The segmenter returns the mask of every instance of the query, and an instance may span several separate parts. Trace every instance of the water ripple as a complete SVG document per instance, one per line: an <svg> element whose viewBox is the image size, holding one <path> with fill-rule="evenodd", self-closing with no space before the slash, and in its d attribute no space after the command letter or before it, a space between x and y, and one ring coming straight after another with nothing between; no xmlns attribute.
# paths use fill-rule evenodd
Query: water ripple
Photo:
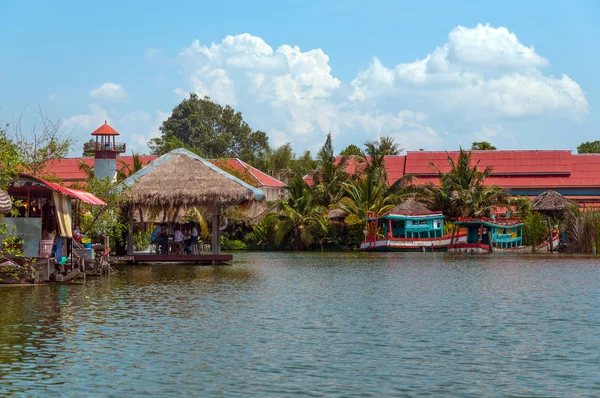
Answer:
<svg viewBox="0 0 600 398"><path fill-rule="evenodd" d="M406 255L338 253L250 253L236 256L236 263L229 267L203 267L166 265L123 267L112 277L88 281L84 284L0 288L0 396L158 396L162 397L215 396L323 396L358 397L403 396L597 396L600 392L600 267L595 258L556 256L506 256L456 257L445 255Z"/></svg>

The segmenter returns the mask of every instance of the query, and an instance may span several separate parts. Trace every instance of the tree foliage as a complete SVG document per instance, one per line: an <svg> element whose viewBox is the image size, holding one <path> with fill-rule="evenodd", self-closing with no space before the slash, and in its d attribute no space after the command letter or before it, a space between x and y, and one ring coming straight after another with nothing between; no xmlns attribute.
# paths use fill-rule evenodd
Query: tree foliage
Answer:
<svg viewBox="0 0 600 398"><path fill-rule="evenodd" d="M152 154L161 155L179 147L189 148L200 155L207 158L236 157L253 164L269 150L268 138L265 132L252 130L248 124L244 121L241 114L228 105L224 106L211 101L209 97L200 98L195 94L191 94L189 98L182 101L173 111L171 116L160 126L161 137L152 139L149 144Z"/></svg>
<svg viewBox="0 0 600 398"><path fill-rule="evenodd" d="M428 205L430 209L443 211L445 215L451 218L466 217L475 217L490 216L493 209L497 207L508 203L508 196L501 186L493 185L484 185L485 179L491 175L492 168L488 166L483 171L478 168L479 162L471 167L471 151L465 151L461 148L456 162L449 154L447 160L450 167L449 172L444 172L436 165L432 163L431 167L439 174L440 186L429 183L421 190L421 197Z"/></svg>
<svg viewBox="0 0 600 398"><path fill-rule="evenodd" d="M496 150L497 148L493 145L490 143L486 141L483 141L479 142L473 142L471 146L471 150L479 150L483 151L490 150Z"/></svg>
<svg viewBox="0 0 600 398"><path fill-rule="evenodd" d="M340 153L341 156L360 156L361 154L361 150L359 147L354 144L350 144L343 150Z"/></svg>
<svg viewBox="0 0 600 398"><path fill-rule="evenodd" d="M597 141L589 142L585 142L579 145L577 148L578 153L581 154L600 153L600 140L595 140Z"/></svg>
<svg viewBox="0 0 600 398"><path fill-rule="evenodd" d="M310 247L314 241L327 234L328 230L327 215L327 209L323 206L319 205L314 202L313 194L311 189L301 177L298 176L291 180L289 184L286 188L287 192L287 197L279 201L277 207L278 215L275 230L275 241L278 245L287 240L295 250Z"/></svg>

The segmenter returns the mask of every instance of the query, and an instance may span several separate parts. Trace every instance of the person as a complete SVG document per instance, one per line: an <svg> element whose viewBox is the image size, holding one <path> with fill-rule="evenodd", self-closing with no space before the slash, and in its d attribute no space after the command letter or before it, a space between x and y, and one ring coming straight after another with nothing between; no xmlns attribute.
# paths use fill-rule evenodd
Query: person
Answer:
<svg viewBox="0 0 600 398"><path fill-rule="evenodd" d="M184 238L183 234L179 225L176 225L174 229L174 235L173 233L174 239L172 240L176 243L181 243L184 239Z"/></svg>
<svg viewBox="0 0 600 398"><path fill-rule="evenodd" d="M193 222L190 222L189 225L188 233L188 237L189 238L184 241L185 245L185 249L184 250L187 255L191 254L191 245L198 242L198 231L195 226Z"/></svg>
<svg viewBox="0 0 600 398"><path fill-rule="evenodd" d="M153 231L151 235L151 243L154 244L160 245L161 255L167 255L168 246L167 227L167 223L162 223L158 225Z"/></svg>

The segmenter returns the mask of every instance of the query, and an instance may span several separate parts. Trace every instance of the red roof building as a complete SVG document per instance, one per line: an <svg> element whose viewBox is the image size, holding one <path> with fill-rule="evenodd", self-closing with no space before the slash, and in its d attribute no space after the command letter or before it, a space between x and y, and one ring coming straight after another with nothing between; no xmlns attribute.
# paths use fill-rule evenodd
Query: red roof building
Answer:
<svg viewBox="0 0 600 398"><path fill-rule="evenodd" d="M88 176L85 171L80 170L79 166L82 162L90 167L94 167L94 163L95 159L92 157L80 157L76 158L65 158L51 161L46 164L43 174L48 174L63 181L66 185L70 185L75 182L82 182L88 178ZM133 156L119 156L117 164L117 168L120 169L126 166L133 167ZM151 155L142 155L138 157L144 166L145 165L158 157L157 156Z"/></svg>
<svg viewBox="0 0 600 398"><path fill-rule="evenodd" d="M498 151L472 151L471 165L477 164L482 169L492 166L491 176L484 182L488 184L498 184L513 196L527 196L534 197L547 190L552 189L583 205L600 206L600 154L575 154L567 150L500 150ZM446 172L451 168L446 157L450 156L454 160L458 159L459 151L419 151L400 156L388 156L385 163L390 184L408 173L417 177L416 184L423 184L428 182L438 185L439 180L433 164L442 172ZM350 173L355 173L361 166L351 157L345 170ZM311 184L312 178L308 175L305 180Z"/></svg>
<svg viewBox="0 0 600 398"><path fill-rule="evenodd" d="M268 201L278 199L283 192L286 184L237 158L229 158L225 159L214 159L210 161L217 166L227 171L251 185L262 189ZM80 157L78 158L67 158L51 161L45 166L44 174L49 174L63 181L65 185L69 185L75 182L84 182L88 177L85 171L80 170L79 166L82 162L93 168L95 159L92 157ZM133 166L133 156L121 156L118 158L117 169L128 168ZM143 165L147 164L158 157L154 155L140 155L139 158Z"/></svg>
<svg viewBox="0 0 600 398"><path fill-rule="evenodd" d="M263 190L267 201L277 200L283 193L283 188L285 188L286 184L252 166L237 158L227 158L223 159L214 159L210 160L213 164L248 183Z"/></svg>

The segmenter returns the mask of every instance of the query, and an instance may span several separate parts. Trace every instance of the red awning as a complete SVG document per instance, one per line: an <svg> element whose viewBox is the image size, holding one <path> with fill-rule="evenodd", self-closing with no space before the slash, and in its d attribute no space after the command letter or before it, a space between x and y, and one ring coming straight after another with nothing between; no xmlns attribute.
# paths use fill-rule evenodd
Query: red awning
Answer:
<svg viewBox="0 0 600 398"><path fill-rule="evenodd" d="M81 201L93 205L98 205L105 206L107 205L104 201L92 194L88 192L71 188L64 187L58 184L43 180L42 179L24 174L20 174L23 176L32 179L37 180L52 190L63 194L67 196Z"/></svg>
<svg viewBox="0 0 600 398"><path fill-rule="evenodd" d="M71 192L76 199L78 199L83 202L88 204L105 206L108 204L104 202L104 201L92 194L88 192L71 188L64 188Z"/></svg>

